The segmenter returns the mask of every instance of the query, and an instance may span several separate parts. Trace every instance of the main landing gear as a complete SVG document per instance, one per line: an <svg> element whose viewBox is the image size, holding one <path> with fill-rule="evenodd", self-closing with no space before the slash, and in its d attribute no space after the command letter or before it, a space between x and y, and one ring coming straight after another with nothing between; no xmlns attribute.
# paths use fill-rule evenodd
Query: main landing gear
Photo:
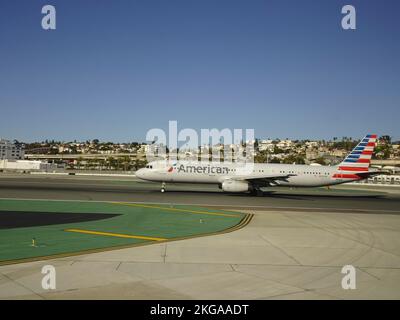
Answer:
<svg viewBox="0 0 400 320"><path fill-rule="evenodd" d="M164 193L166 190L166 184L164 181L161 186L161 191L160 189L161 193Z"/></svg>
<svg viewBox="0 0 400 320"><path fill-rule="evenodd" d="M263 191L259 188L253 188L251 191L251 195L259 197L259 196L263 196Z"/></svg>

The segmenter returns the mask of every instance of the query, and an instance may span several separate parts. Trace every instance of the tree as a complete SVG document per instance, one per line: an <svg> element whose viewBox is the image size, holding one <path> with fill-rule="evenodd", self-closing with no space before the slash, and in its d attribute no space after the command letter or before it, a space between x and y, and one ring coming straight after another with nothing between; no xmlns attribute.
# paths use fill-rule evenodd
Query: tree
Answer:
<svg viewBox="0 0 400 320"><path fill-rule="evenodd" d="M305 162L304 158L298 155L290 155L284 159L283 162L283 163L290 164L296 163L297 164L305 164Z"/></svg>
<svg viewBox="0 0 400 320"><path fill-rule="evenodd" d="M379 138L379 142L382 144L391 144L391 137L388 135L384 135Z"/></svg>
<svg viewBox="0 0 400 320"><path fill-rule="evenodd" d="M266 150L262 150L264 151L260 151L256 156L255 154L254 161L257 163L267 163L269 159L269 156L267 151Z"/></svg>
<svg viewBox="0 0 400 320"><path fill-rule="evenodd" d="M145 167L147 165L147 161L145 160L141 160L137 158L136 158L133 164L133 166L136 171L141 168Z"/></svg>
<svg viewBox="0 0 400 320"><path fill-rule="evenodd" d="M115 158L113 157L108 157L106 161L107 161L107 165L110 170L115 169L117 165L117 162Z"/></svg>
<svg viewBox="0 0 400 320"><path fill-rule="evenodd" d="M98 163L100 170L102 170L106 165L106 161L104 159L100 159L99 158Z"/></svg>
<svg viewBox="0 0 400 320"><path fill-rule="evenodd" d="M382 145L377 147L376 147L373 154L373 158L382 159L386 159L390 158L391 150L389 145Z"/></svg>
<svg viewBox="0 0 400 320"><path fill-rule="evenodd" d="M123 156L121 159L122 165L123 163L124 171L128 171L130 168L130 164L131 162L129 156Z"/></svg>
<svg viewBox="0 0 400 320"><path fill-rule="evenodd" d="M280 160L278 158L274 157L268 162L273 163L280 163Z"/></svg>
<svg viewBox="0 0 400 320"><path fill-rule="evenodd" d="M259 145L259 139L256 138L254 144L254 150L257 151L258 151Z"/></svg>
<svg viewBox="0 0 400 320"><path fill-rule="evenodd" d="M275 145L274 144L274 148L273 153L276 154L284 153L284 151Z"/></svg>
<svg viewBox="0 0 400 320"><path fill-rule="evenodd" d="M322 165L326 165L326 162L324 158L323 157L319 157L315 159L314 162L315 163L321 164Z"/></svg>
<svg viewBox="0 0 400 320"><path fill-rule="evenodd" d="M82 161L83 163L83 158L81 157L80 156L77 160L77 169L80 169L81 167Z"/></svg>

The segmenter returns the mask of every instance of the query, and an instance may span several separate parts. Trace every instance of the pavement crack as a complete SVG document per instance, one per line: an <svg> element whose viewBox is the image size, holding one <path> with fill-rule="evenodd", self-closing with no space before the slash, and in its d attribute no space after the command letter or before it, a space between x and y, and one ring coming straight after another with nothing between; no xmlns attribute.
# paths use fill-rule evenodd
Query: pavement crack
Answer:
<svg viewBox="0 0 400 320"><path fill-rule="evenodd" d="M382 279L378 277L371 273L366 270L366 268L361 268L359 267L358 269L374 278L378 280L380 280Z"/></svg>
<svg viewBox="0 0 400 320"><path fill-rule="evenodd" d="M163 259L163 260L164 265L166 263L167 249L167 245L165 242L164 247L164 249L162 255L161 255Z"/></svg>
<svg viewBox="0 0 400 320"><path fill-rule="evenodd" d="M375 242L372 243L372 245L364 242L362 240L352 237L354 236L349 235L345 235L332 231L332 229L335 229L329 226L325 227L314 224L308 221L306 222L292 216L287 216L289 215L284 214L286 217L295 221L305 223L311 226L312 227L331 234L337 237L339 237L348 240L353 241L366 247L368 251L366 253L364 252L362 256L368 253L372 249L383 252L390 255L400 258L400 255L381 248L375 246ZM374 237L373 233L370 231L368 232ZM357 260L358 260L362 257L357 257L356 261ZM341 229L339 228L335 228L339 230Z"/></svg>
<svg viewBox="0 0 400 320"><path fill-rule="evenodd" d="M36 292L30 288L11 278L7 275L3 273L0 274L6 278L6 279L27 290L37 296L44 300L46 299L45 297Z"/></svg>
<svg viewBox="0 0 400 320"><path fill-rule="evenodd" d="M278 246L274 244L270 241L265 238L261 235L259 235L260 238L271 246L278 250L288 257L292 260L296 262L298 265L302 266L302 263L292 256L285 251L285 250Z"/></svg>

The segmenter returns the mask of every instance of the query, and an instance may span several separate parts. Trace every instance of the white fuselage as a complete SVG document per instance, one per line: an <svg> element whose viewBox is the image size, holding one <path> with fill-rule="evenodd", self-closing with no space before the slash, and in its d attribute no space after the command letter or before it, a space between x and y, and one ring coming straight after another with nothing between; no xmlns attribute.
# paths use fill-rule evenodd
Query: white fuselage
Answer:
<svg viewBox="0 0 400 320"><path fill-rule="evenodd" d="M241 165L233 163L217 163L191 162L179 161L173 164L169 164L165 161L156 161L150 163L144 168L137 171L136 176L141 179L158 182L220 184L229 179L235 179L243 175L249 178L253 177L256 178L262 176L285 174L290 175L287 179L274 182L273 185L301 187L315 187L332 185L359 180L358 177L351 178L347 177L344 178L337 174L339 168L335 166L301 165L287 164L252 164L244 169Z"/></svg>

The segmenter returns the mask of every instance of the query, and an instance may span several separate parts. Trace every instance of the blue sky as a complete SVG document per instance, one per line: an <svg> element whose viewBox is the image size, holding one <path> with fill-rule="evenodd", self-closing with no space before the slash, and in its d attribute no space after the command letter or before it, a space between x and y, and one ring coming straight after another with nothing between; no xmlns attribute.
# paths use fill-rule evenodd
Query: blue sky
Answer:
<svg viewBox="0 0 400 320"><path fill-rule="evenodd" d="M349 136L360 138L366 133L388 134L400 139L400 34L400 1L344 1L326 0L304 1L219 0L73 1L1 0L0 6L0 137L28 141L48 139L65 140L97 139L111 141L144 141L147 131L152 128L167 128L169 120L177 120L179 128L254 128L257 137L322 138ZM41 28L41 7L46 4L55 5L57 12L57 30L47 32ZM357 12L357 30L344 31L341 27L341 7L346 4L354 5Z"/></svg>

